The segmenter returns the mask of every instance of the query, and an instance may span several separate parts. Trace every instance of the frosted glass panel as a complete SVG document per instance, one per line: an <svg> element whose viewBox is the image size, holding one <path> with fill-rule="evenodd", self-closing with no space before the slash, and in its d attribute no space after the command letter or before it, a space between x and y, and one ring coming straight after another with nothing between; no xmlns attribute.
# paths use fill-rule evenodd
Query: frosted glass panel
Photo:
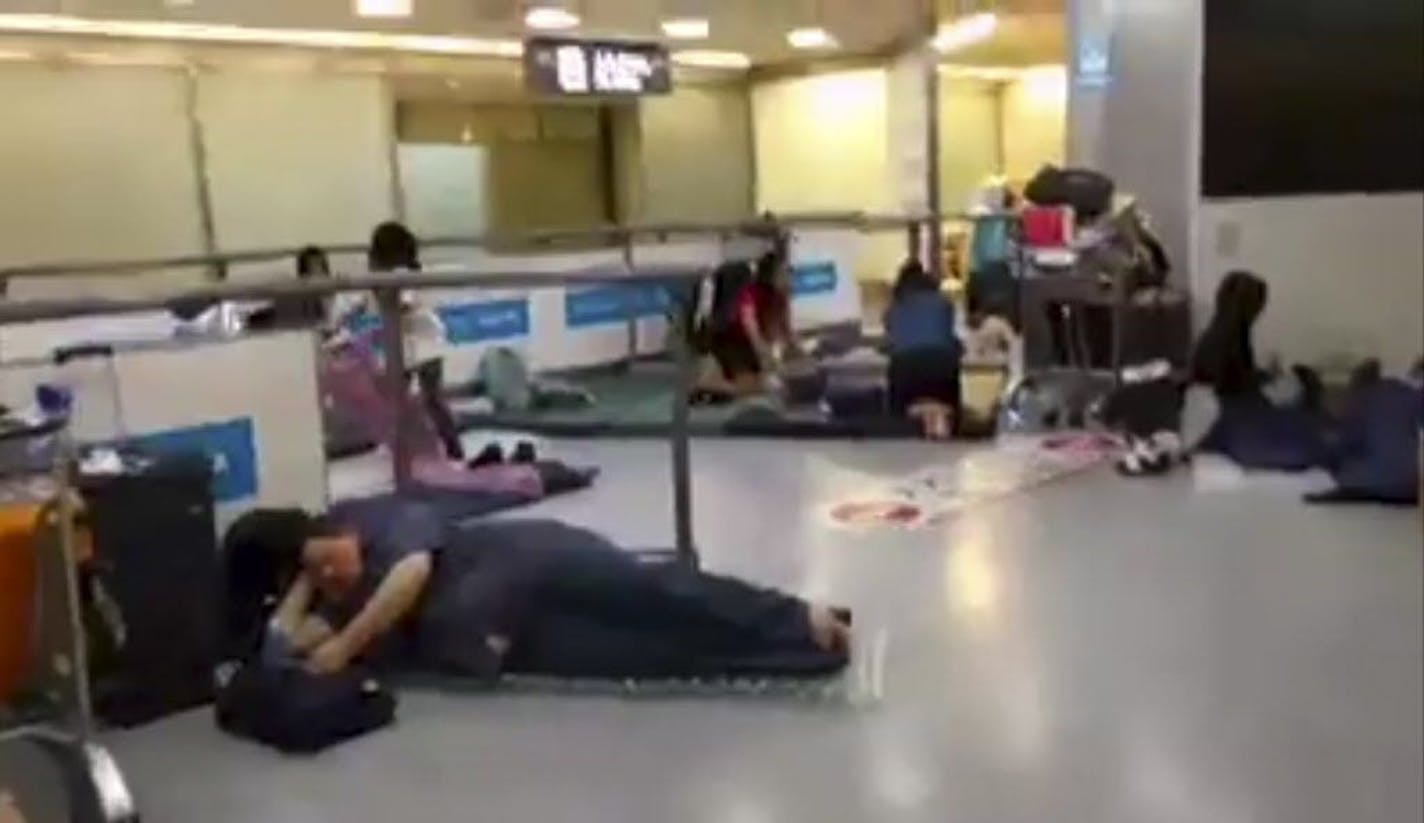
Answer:
<svg viewBox="0 0 1424 823"><path fill-rule="evenodd" d="M487 226L486 181L489 151L485 147L476 145L403 144L397 149L407 220L417 234L424 237L446 236L469 237L483 235Z"/></svg>

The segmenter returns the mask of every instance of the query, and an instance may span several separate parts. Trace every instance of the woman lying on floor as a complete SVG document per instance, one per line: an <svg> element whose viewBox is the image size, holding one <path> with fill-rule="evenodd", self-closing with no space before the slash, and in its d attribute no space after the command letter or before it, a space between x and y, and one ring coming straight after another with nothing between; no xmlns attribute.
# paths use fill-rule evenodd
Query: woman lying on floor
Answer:
<svg viewBox="0 0 1424 823"><path fill-rule="evenodd" d="M454 526L424 504L393 502L327 518L307 518L300 550L301 570L272 620L273 630L316 672L336 672L356 660L450 675L490 679L504 672L587 678L678 678L756 675L807 677L836 673L848 664L849 615L737 580L668 565L648 565L594 533L551 521L496 521Z"/></svg>

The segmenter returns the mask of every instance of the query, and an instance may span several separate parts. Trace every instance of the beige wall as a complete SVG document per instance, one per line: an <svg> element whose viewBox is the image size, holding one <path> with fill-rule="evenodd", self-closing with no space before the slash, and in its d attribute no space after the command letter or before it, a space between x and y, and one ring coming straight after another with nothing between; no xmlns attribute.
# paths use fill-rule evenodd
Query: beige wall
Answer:
<svg viewBox="0 0 1424 823"><path fill-rule="evenodd" d="M783 212L864 210L882 211L894 208L896 198L892 186L887 127L888 102L887 75L883 69L866 69L772 80L755 84L752 91L757 209Z"/></svg>
<svg viewBox="0 0 1424 823"><path fill-rule="evenodd" d="M1007 84L1003 92L1003 132L1006 174L1012 183L1023 184L1045 163L1062 164L1066 155L1067 101L1067 78L1063 66L1035 68L1023 78Z"/></svg>
<svg viewBox="0 0 1424 823"><path fill-rule="evenodd" d="M398 123L400 141L414 143L477 143L489 149L487 188L482 194L490 232L496 235L552 228L574 228L603 224L607 219L597 107L576 105L477 105L425 102L401 105Z"/></svg>
<svg viewBox="0 0 1424 823"><path fill-rule="evenodd" d="M752 91L757 209L777 212L838 211L892 212L902 210L898 178L901 167L890 155L890 93L888 72L882 69L866 69L770 80L755 84ZM860 280L889 279L906 250L903 236L891 233L868 236L862 244L854 275Z"/></svg>
<svg viewBox="0 0 1424 823"><path fill-rule="evenodd" d="M261 72L226 69L199 74L198 111L203 127L218 249L230 250L352 242L366 236L378 222L393 217L390 156L391 106L380 78L375 76Z"/></svg>
<svg viewBox="0 0 1424 823"><path fill-rule="evenodd" d="M5 193L0 199L0 266L26 263L144 257L203 252L201 228L195 204L197 187L185 110L185 78L179 71L155 68L55 68L31 64L0 64L0 97L5 111L0 120L0 179Z"/></svg>
<svg viewBox="0 0 1424 823"><path fill-rule="evenodd" d="M739 85L682 86L669 96L645 98L639 102L639 198L638 219L645 221L713 221L742 219L752 214L752 176L751 111L746 88Z"/></svg>
<svg viewBox="0 0 1424 823"><path fill-rule="evenodd" d="M966 209L972 193L984 184L989 177L1003 172L1003 130L1001 126L1001 84L970 79L942 78L940 88L940 172L942 204L945 212L958 212Z"/></svg>

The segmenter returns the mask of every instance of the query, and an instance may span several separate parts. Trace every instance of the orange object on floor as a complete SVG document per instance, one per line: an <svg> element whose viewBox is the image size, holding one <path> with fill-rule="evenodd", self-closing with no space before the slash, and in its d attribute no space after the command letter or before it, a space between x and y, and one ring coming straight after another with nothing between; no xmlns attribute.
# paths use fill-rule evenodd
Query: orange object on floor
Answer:
<svg viewBox="0 0 1424 823"><path fill-rule="evenodd" d="M22 683L30 661L37 568L33 537L42 506L37 504L14 504L0 507L0 703L8 702Z"/></svg>

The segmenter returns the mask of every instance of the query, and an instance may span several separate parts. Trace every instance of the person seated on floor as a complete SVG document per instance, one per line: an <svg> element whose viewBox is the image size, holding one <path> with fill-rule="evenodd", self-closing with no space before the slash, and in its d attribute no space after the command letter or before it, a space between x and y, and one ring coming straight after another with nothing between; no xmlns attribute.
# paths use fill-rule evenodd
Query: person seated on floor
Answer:
<svg viewBox="0 0 1424 823"><path fill-rule="evenodd" d="M1247 468L1298 471L1327 464L1329 455L1328 436L1323 408L1323 387L1318 375L1310 368L1295 365L1288 378L1277 369L1263 370L1257 363L1252 337L1254 326L1267 305L1268 285L1259 277L1247 271L1232 271L1225 276L1216 294L1214 315L1195 346L1190 363L1187 426L1207 432L1198 440L1190 430L1184 440L1199 450L1224 454ZM1210 390L1206 397L1200 389Z"/></svg>
<svg viewBox="0 0 1424 823"><path fill-rule="evenodd" d="M799 351L791 320L790 288L784 256L775 252L768 252L759 259L752 279L735 290L724 306L713 306L707 338L709 352L717 368L704 373L699 381L698 396L705 399L742 397L763 393L774 379L783 356L791 356Z"/></svg>
<svg viewBox="0 0 1424 823"><path fill-rule="evenodd" d="M849 614L736 580L671 565L649 565L595 533L553 521L480 521L464 525L448 523L433 507L406 501L394 501L341 514L308 518L301 536L300 571L274 616L270 627L317 672L337 672L356 661L455 676L490 678L506 672L610 679L708 677L761 674L809 677L835 673L847 665L850 640Z"/></svg>
<svg viewBox="0 0 1424 823"><path fill-rule="evenodd" d="M919 420L927 439L942 440L950 438L960 407L960 376L961 346L956 334L954 308L940 290L938 282L918 260L909 260L902 265L893 289L892 301L884 316L884 326L890 355L888 374L890 404L892 412Z"/></svg>

